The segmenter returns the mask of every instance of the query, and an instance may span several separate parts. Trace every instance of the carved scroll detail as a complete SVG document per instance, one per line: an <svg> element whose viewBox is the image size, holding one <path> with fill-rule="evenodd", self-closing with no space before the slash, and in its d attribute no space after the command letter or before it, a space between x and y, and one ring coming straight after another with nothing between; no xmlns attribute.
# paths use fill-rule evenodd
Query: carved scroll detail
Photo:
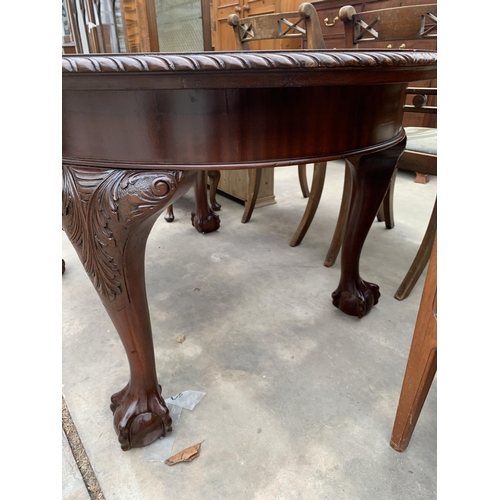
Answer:
<svg viewBox="0 0 500 500"><path fill-rule="evenodd" d="M103 169L63 165L63 188L62 209L65 232L79 253L83 266L101 297L112 304L121 296L120 307L128 304L128 297L124 297L124 279L122 265L124 247L127 237L126 233L133 229L149 213L160 210L168 199L172 197L185 173L179 171L157 172L144 172L128 170Z"/></svg>

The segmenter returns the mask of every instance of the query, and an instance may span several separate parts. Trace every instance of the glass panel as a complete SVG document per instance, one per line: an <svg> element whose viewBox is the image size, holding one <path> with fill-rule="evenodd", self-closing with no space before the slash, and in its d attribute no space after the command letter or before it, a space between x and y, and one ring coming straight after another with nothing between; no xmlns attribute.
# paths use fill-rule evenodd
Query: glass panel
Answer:
<svg viewBox="0 0 500 500"><path fill-rule="evenodd" d="M155 0L159 46L161 52L184 52L203 51L203 36L201 12L201 0Z"/></svg>
<svg viewBox="0 0 500 500"><path fill-rule="evenodd" d="M121 10L121 4L120 0L114 0L113 5L113 9L115 20L115 25L118 39L119 47L119 52L124 53L126 52L126 46L124 37Z"/></svg>
<svg viewBox="0 0 500 500"><path fill-rule="evenodd" d="M65 36L70 36L70 29L68 16L66 8L65 0L62 0L62 35Z"/></svg>

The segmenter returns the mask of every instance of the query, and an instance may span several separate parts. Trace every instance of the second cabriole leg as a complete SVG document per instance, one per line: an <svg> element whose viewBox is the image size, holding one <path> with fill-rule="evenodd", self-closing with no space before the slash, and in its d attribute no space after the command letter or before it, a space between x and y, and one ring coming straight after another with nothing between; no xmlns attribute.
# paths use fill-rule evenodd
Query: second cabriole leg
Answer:
<svg viewBox="0 0 500 500"><path fill-rule="evenodd" d="M352 189L346 229L342 244L341 257L341 275L338 288L332 293L332 304L347 314L362 318L377 303L380 296L378 285L362 280L359 274L359 261L364 242L386 192L398 160L404 149L406 142L406 138L395 145L385 150L360 156L355 156L347 159L347 164L350 169L352 181Z"/></svg>

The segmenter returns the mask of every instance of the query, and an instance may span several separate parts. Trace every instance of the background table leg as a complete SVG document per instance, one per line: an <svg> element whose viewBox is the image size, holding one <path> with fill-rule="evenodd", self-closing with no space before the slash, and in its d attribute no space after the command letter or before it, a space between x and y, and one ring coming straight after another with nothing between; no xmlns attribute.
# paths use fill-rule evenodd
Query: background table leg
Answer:
<svg viewBox="0 0 500 500"><path fill-rule="evenodd" d="M153 172L83 167L63 165L63 228L76 250L82 263L119 334L128 358L130 369L130 379L126 386L111 397L111 409L114 414L114 426L123 450L147 445L171 431L171 420L157 380L153 342L145 287L144 258L147 239L155 220L167 204L171 204L188 190L195 180L196 172L166 171Z"/></svg>
<svg viewBox="0 0 500 500"><path fill-rule="evenodd" d="M191 218L192 224L199 233L209 233L217 230L220 226L220 221L219 217L210 206L209 203L207 193L207 171L198 171L197 174L195 186L195 209L191 214Z"/></svg>
<svg viewBox="0 0 500 500"><path fill-rule="evenodd" d="M362 280L359 274L359 261L364 242L388 187L395 168L406 144L406 138L395 145L385 150L361 156L357 156L347 159L347 164L350 169L352 181L352 193L347 223L341 253L341 275L338 288L332 293L333 305L347 314L362 317L367 314L373 305L377 304L380 294L378 285Z"/></svg>

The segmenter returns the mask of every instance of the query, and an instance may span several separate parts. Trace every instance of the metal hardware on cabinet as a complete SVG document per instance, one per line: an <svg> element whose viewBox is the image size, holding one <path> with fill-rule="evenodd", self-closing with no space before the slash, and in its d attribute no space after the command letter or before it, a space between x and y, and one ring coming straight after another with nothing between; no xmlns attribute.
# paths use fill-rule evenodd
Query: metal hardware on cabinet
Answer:
<svg viewBox="0 0 500 500"><path fill-rule="evenodd" d="M406 46L404 43L400 45L399 48L402 49L406 48Z"/></svg>
<svg viewBox="0 0 500 500"><path fill-rule="evenodd" d="M243 7L243 11L249 11L250 9L250 7L248 5L244 4Z"/></svg>
<svg viewBox="0 0 500 500"><path fill-rule="evenodd" d="M332 23L328 23L329 20L328 17L324 19L324 24L329 27L331 27L335 25L336 21L338 21L338 16L334 18Z"/></svg>
<svg viewBox="0 0 500 500"><path fill-rule="evenodd" d="M387 47L389 49L393 48L392 47L392 44L388 44Z"/></svg>
<svg viewBox="0 0 500 500"><path fill-rule="evenodd" d="M239 6L235 6L234 8L235 12L239 13L240 11L241 13L241 8Z"/></svg>

